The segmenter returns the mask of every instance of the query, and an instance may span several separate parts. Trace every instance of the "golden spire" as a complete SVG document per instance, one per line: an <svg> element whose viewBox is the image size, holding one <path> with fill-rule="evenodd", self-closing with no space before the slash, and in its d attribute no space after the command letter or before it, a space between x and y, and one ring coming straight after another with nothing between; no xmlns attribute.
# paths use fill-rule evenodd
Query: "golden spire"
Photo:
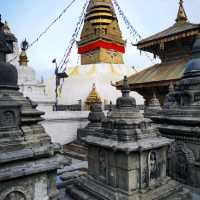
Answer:
<svg viewBox="0 0 200 200"><path fill-rule="evenodd" d="M118 22L112 1L110 0L90 0L87 10L83 28L81 34L80 41L78 41L78 52L81 56L81 64L83 65L87 64L106 63L123 64L123 55L125 52L125 41L123 40L121 31Z"/></svg>
<svg viewBox="0 0 200 200"><path fill-rule="evenodd" d="M92 89L89 94L85 102L86 106L86 109L89 110L90 110L91 105L93 105L95 103L102 103L101 99L96 89L95 82L92 87Z"/></svg>
<svg viewBox="0 0 200 200"><path fill-rule="evenodd" d="M183 5L183 0L180 0L179 4L179 8L176 20L177 23L183 23L187 22L188 18L187 20L187 16Z"/></svg>
<svg viewBox="0 0 200 200"><path fill-rule="evenodd" d="M26 52L26 51L28 48L28 41L27 43L26 38L21 44L21 52L19 58L19 62L20 66L27 66L28 62L28 58Z"/></svg>
<svg viewBox="0 0 200 200"><path fill-rule="evenodd" d="M111 1L112 0L103 0L105 1L99 0L90 0L89 7L88 5L87 11L86 20L91 22L92 25L97 26L102 26L100 25L104 24L104 26L109 25L115 18L116 20L116 15L114 11L113 5Z"/></svg>

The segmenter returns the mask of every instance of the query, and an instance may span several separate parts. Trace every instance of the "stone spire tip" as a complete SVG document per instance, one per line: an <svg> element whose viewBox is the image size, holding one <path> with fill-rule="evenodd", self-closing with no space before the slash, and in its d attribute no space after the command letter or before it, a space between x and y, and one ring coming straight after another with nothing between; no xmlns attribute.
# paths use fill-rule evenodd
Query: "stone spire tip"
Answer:
<svg viewBox="0 0 200 200"><path fill-rule="evenodd" d="M130 90L128 82L128 80L127 76L124 76L122 88L121 92L122 90L122 96L129 96Z"/></svg>

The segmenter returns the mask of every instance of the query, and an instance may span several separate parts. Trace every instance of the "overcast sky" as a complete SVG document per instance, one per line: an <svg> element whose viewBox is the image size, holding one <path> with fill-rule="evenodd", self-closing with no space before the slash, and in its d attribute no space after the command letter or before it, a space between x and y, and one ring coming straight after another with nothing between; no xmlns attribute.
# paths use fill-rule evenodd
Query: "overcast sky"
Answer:
<svg viewBox="0 0 200 200"><path fill-rule="evenodd" d="M50 23L53 20L59 15L62 10L71 0L0 0L0 14L2 14L2 20L7 20L8 23L12 31L16 36L20 43L25 37L31 43ZM73 6L68 11L50 30L38 43L28 50L29 62L30 65L35 68L38 74L46 76L53 72L53 66L51 62L55 57L59 61L62 57L68 44L83 6L85 0L76 0ZM134 27L141 34L143 38L160 31L172 25L176 17L178 8L178 0L118 0L119 4ZM135 67L139 70L151 64L144 54L141 55L135 48L130 45L130 42L133 41L123 22L119 16L118 16L121 29L124 37L128 42L125 57L125 63L136 66ZM200 7L200 0L185 0L185 7L189 20L194 23L200 23L200 17L199 13ZM77 63L78 57L76 48L76 44L71 55L71 61L69 66L73 66Z"/></svg>

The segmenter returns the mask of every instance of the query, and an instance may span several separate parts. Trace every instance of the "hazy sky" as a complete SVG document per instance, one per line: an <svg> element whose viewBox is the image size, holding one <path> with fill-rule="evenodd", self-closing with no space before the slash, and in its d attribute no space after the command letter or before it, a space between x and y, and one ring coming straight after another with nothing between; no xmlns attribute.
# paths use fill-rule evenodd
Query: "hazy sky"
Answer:
<svg viewBox="0 0 200 200"><path fill-rule="evenodd" d="M30 42L34 40L54 18L58 16L62 10L71 0L0 0L0 14L2 14L2 19L8 21L9 26L20 42L25 38ZM36 69L39 74L47 75L48 74L53 73L53 66L51 62L55 57L59 61L62 57L68 44L83 6L85 0L76 0L75 4L68 11L51 29L38 43L28 50L29 64ZM152 34L160 31L172 25L176 17L178 6L178 0L118 0L120 5L135 28L141 34L143 38ZM141 55L135 48L130 45L132 39L123 22L118 16L121 29L124 37L128 42L125 56L124 56L126 64L134 65L139 70L151 64L144 54ZM200 9L200 0L185 0L185 7L189 20L194 23L200 23L200 15L198 14ZM78 57L76 48L76 44L71 55L71 61L69 66L72 66L77 63Z"/></svg>

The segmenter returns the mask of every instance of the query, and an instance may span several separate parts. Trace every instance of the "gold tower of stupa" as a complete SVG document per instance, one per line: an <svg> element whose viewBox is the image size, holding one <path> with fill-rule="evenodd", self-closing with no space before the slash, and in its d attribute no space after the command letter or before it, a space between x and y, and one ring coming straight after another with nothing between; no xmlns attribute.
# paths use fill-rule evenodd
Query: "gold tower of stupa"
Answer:
<svg viewBox="0 0 200 200"><path fill-rule="evenodd" d="M120 92L115 89L111 84L122 79L125 75L128 76L134 73L132 66L123 63L123 55L125 52L125 42L122 37L122 33L119 26L112 1L110 0L90 0L87 8L83 27L81 31L80 38L77 44L78 52L81 58L81 63L78 65L68 67L66 72L69 76L64 82L62 86L62 91L59 100L59 104L66 105L71 108L80 108L80 105L77 106L77 102L83 102L81 108L88 110L93 103L98 103L101 101L103 108L107 108L110 101L115 102L120 95ZM54 80L50 79L46 84L48 93L54 95L55 87ZM90 89L93 84L95 84L95 88ZM70 91L70 95L66 92L66 91ZM143 101L139 95L139 97Z"/></svg>
<svg viewBox="0 0 200 200"><path fill-rule="evenodd" d="M88 6L86 16L84 23L84 27L83 27L80 40L78 43L78 52L81 56L81 65L89 64L104 63L119 64L123 64L123 55L125 52L125 42L122 38L122 35L114 9L113 5L111 0L91 0Z"/></svg>
<svg viewBox="0 0 200 200"><path fill-rule="evenodd" d="M90 110L91 109L91 105L95 104L96 103L102 103L101 98L97 91L96 86L94 83L92 89L90 92L85 102L85 108L86 110Z"/></svg>

